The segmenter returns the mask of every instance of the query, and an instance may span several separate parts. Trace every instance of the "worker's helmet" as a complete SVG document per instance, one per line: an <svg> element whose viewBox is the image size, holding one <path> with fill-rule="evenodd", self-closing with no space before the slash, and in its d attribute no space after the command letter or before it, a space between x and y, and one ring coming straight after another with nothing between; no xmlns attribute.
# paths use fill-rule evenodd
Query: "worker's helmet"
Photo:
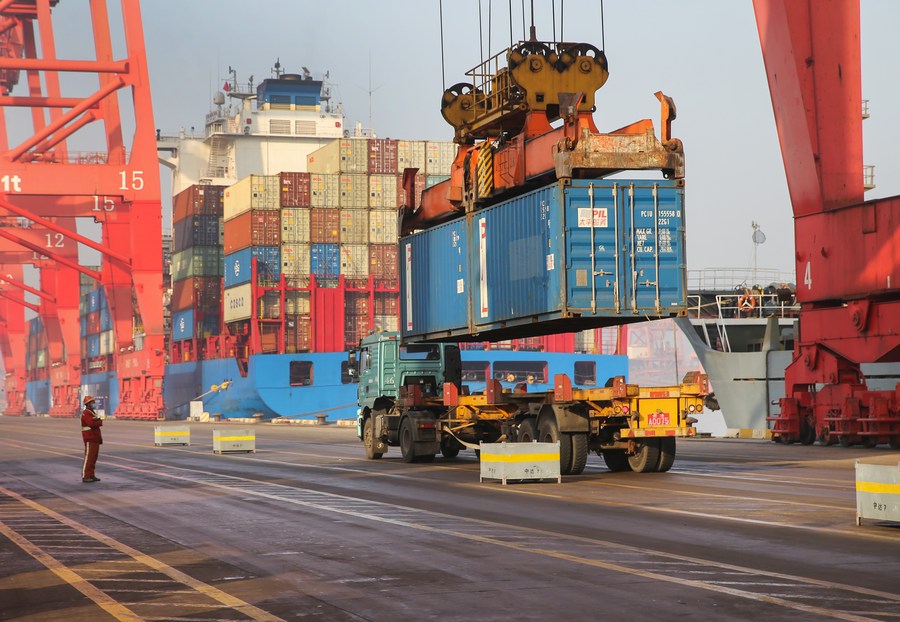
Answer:
<svg viewBox="0 0 900 622"><path fill-rule="evenodd" d="M89 396L85 396L83 401L84 405L87 405L95 401L93 397Z"/></svg>

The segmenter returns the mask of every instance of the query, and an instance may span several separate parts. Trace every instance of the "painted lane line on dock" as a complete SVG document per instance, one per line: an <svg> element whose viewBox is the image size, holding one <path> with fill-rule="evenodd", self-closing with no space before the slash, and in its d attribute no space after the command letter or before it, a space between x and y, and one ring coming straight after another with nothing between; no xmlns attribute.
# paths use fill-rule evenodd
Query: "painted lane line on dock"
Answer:
<svg viewBox="0 0 900 622"><path fill-rule="evenodd" d="M858 622L877 620L847 611L827 609L788 599L806 600L810 591L837 590L856 595L852 598L843 597L846 602L865 602L870 605L889 604L894 607L900 605L900 595L822 580L760 570L658 551L650 551L613 542L555 533L464 517L451 516L414 508L344 496L205 471L168 466L170 470L185 471L186 476L116 464L120 468L153 476L184 481L203 486L225 490L358 518L501 547L649 579L663 581L802 611L836 619ZM774 579L783 579L798 590L795 594L779 592L777 596L689 578L700 573L716 576L732 576L757 577L757 581L748 581L747 585L763 587ZM623 564L637 565L631 556L650 558L647 563L653 563L655 558L675 562L667 574L630 567ZM624 554L619 562L601 561L597 558L604 553L610 558L610 551ZM584 552L586 547L596 547L599 555L588 558ZM510 536L518 532L521 536L518 543Z"/></svg>
<svg viewBox="0 0 900 622"><path fill-rule="evenodd" d="M131 558L127 560L101 560L102 565L112 562L133 564L159 572L177 583L191 588L191 590L162 590L158 593L198 593L218 603L259 622L285 622L280 618L268 613L246 602L198 580L164 563L129 546L0 485L0 494L103 544L115 551ZM117 619L122 621L133 622L145 619L124 605L149 606L157 603L140 602L136 603L121 603L109 596L109 590L101 590L93 585L91 581L68 567L44 549L60 547L51 546L38 546L5 523L3 513L0 511L0 532L70 585L76 588ZM168 605L212 608L207 604L159 603Z"/></svg>
<svg viewBox="0 0 900 622"><path fill-rule="evenodd" d="M719 514L712 515L707 512L702 512L619 501L601 500L581 497L574 501L608 507L617 507L698 518L796 530L849 537L896 542L896 537L883 535L869 531L850 531L827 527L819 527L787 522L780 522ZM406 475L401 472L386 473L364 469L327 465L309 465L241 455L239 460L314 470L343 472L371 477L405 480L420 481L417 477ZM81 461L81 455L71 451L54 451L42 445L28 441L12 441L2 440L0 444L31 449L63 456L77 456ZM525 491L507 487L499 491L505 494L525 494L563 501L573 501L571 497L545 492ZM109 454L110 457L125 461L170 468L171 464L131 458ZM442 482L442 485L476 489L482 489L482 484ZM720 499L746 501L752 498L730 495L711 495ZM778 504L792 507L807 507L807 503L782 500ZM848 512L855 518L855 508L824 506L825 508ZM611 483L588 480L579 483L585 486L603 486ZM197 453L185 448L166 447L164 451L181 451L190 454ZM146 448L145 445L111 442L110 446L116 444ZM687 495L688 491L666 490L670 494ZM630 485L635 490L651 490L645 486ZM439 465L431 468L437 470L447 465ZM218 456L226 460L233 459L228 456ZM421 472L422 468L416 467L416 473ZM568 481L567 485L579 482ZM386 464L383 460L378 466ZM361 458L361 462L370 462Z"/></svg>

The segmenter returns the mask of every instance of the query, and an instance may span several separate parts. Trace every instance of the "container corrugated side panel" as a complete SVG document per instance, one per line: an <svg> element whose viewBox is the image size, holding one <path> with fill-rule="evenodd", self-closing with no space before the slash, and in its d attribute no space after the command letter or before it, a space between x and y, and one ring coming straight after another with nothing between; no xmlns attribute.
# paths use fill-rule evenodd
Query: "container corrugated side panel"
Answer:
<svg viewBox="0 0 900 622"><path fill-rule="evenodd" d="M369 237L369 211L364 209L340 209L340 242L343 244L367 244Z"/></svg>
<svg viewBox="0 0 900 622"><path fill-rule="evenodd" d="M496 322L540 316L557 310L562 306L561 293L561 275L565 268L561 249L562 213L558 188L555 184L498 205L478 211L473 216L471 238L470 259L473 278L472 294L473 325L486 326Z"/></svg>
<svg viewBox="0 0 900 622"><path fill-rule="evenodd" d="M175 312L172 317L172 340L177 341L192 339L194 335L194 309L188 309L181 311Z"/></svg>
<svg viewBox="0 0 900 622"><path fill-rule="evenodd" d="M336 244L340 242L340 211L332 208L312 208L310 215L310 226L309 241L314 244Z"/></svg>
<svg viewBox="0 0 900 622"><path fill-rule="evenodd" d="M340 185L339 181L341 176L337 174L310 174L310 205L313 207L338 207L340 199Z"/></svg>
<svg viewBox="0 0 900 622"><path fill-rule="evenodd" d="M224 322L230 322L247 319L251 317L252 306L253 302L252 297L252 288L250 283L246 283L235 287L225 289L224 294Z"/></svg>
<svg viewBox="0 0 900 622"><path fill-rule="evenodd" d="M310 273L320 277L331 277L336 278L340 272L340 247L336 244L312 244L310 248Z"/></svg>
<svg viewBox="0 0 900 622"><path fill-rule="evenodd" d="M282 272L286 277L303 276L307 276L311 274L310 265L310 244L282 244L281 251Z"/></svg>
<svg viewBox="0 0 900 622"><path fill-rule="evenodd" d="M287 291L285 294L285 311L286 315L308 315L310 311L310 292L306 291Z"/></svg>
<svg viewBox="0 0 900 622"><path fill-rule="evenodd" d="M373 244L369 246L369 272L375 279L391 287L396 287L397 281L399 275L398 254L398 244Z"/></svg>
<svg viewBox="0 0 900 622"><path fill-rule="evenodd" d="M310 218L311 210L308 208L284 208L281 212L281 219L282 231L281 238L282 244L305 244L310 242Z"/></svg>
<svg viewBox="0 0 900 622"><path fill-rule="evenodd" d="M250 247L225 256L225 287L227 288L251 281L252 258L257 257L257 275L259 281L277 281L281 271L281 256L280 247L260 246Z"/></svg>
<svg viewBox="0 0 900 622"><path fill-rule="evenodd" d="M368 207L369 201L368 195L369 187L368 176L363 174L342 174L339 179L339 192L340 192L338 205L343 208L351 208L364 209Z"/></svg>
<svg viewBox="0 0 900 622"><path fill-rule="evenodd" d="M575 180L566 192L567 308L584 316L665 317L683 311L686 305L684 222L684 192L682 182L643 180ZM592 235L595 254L592 267L590 254ZM589 275L593 272L603 272L592 283ZM614 278L612 274L618 274L618 290ZM593 231L591 227L591 209L593 209ZM616 248L620 254L616 263ZM593 200L590 192L593 183Z"/></svg>
<svg viewBox="0 0 900 622"><path fill-rule="evenodd" d="M310 173L286 172L282 172L279 176L281 184L280 194L281 198L280 203L282 207L309 207L310 203Z"/></svg>
<svg viewBox="0 0 900 622"><path fill-rule="evenodd" d="M341 261L340 270L340 274L348 278L354 279L367 277L369 273L369 260L368 245L364 244L346 244L340 246Z"/></svg>
<svg viewBox="0 0 900 622"><path fill-rule="evenodd" d="M425 141L417 140L400 140L398 143L398 173L402 174L406 168L416 168L423 176L425 172Z"/></svg>
<svg viewBox="0 0 900 622"><path fill-rule="evenodd" d="M469 303L467 267L468 261L468 245L467 224L463 218L403 238L400 243L401 311L401 328L404 339L433 334L468 330Z"/></svg>
<svg viewBox="0 0 900 622"><path fill-rule="evenodd" d="M399 179L397 175L369 175L369 192L368 207L372 209L396 209L399 205Z"/></svg>
<svg viewBox="0 0 900 622"><path fill-rule="evenodd" d="M398 240L398 233L399 229L398 220L398 214L397 210L372 210L369 216L369 242L372 244L396 244Z"/></svg>
<svg viewBox="0 0 900 622"><path fill-rule="evenodd" d="M329 174L337 174L341 172L340 163L340 154L341 140L334 140L324 145L307 156L307 170L312 174L318 175Z"/></svg>

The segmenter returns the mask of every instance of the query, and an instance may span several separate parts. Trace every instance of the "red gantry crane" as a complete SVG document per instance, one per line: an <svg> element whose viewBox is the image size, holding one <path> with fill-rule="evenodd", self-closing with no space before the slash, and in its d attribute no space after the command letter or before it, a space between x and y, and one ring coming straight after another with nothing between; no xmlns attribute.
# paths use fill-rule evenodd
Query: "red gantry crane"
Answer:
<svg viewBox="0 0 900 622"><path fill-rule="evenodd" d="M863 191L860 9L858 0L754 0L756 18L795 219L797 294L801 309L793 360L786 372L786 396L781 401L781 415L773 418L773 437L783 442L826 443L900 446L900 384L894 391L869 391L860 363L900 362L900 246L896 243L900 224L900 196L864 202Z"/></svg>
<svg viewBox="0 0 900 622"><path fill-rule="evenodd" d="M163 411L164 354L161 210L159 176L145 48L138 0L121 0L124 57L115 57L107 0L91 0L82 4L92 28L81 35L92 42L93 58L70 59L57 56L53 11L59 0L0 0L0 208L9 215L25 218L49 233L48 243L36 248L22 231L7 230L3 238L47 258L54 265L41 268L41 313L48 330L54 414L75 415L81 371L77 316L80 272L102 282L113 323L120 403L114 414L118 417L156 419ZM83 244L103 254L99 272L80 266L65 249L68 240ZM101 244L79 235L57 220L90 217L103 226ZM68 147L95 127L105 139L105 151L76 152ZM64 92L62 74L78 74L80 86L93 81L89 95ZM19 330L17 303L4 299L7 326ZM8 373L19 374L16 345L3 349ZM14 108L30 110L31 126L27 131L12 121ZM144 327L143 349L135 348L135 324ZM11 94L21 80L27 94ZM126 137L124 128L133 128L133 135Z"/></svg>

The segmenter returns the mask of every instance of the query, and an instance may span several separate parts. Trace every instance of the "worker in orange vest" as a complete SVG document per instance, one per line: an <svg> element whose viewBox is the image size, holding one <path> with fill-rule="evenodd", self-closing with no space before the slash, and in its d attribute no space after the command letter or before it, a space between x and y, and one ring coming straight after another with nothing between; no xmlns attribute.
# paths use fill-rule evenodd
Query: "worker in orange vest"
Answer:
<svg viewBox="0 0 900 622"><path fill-rule="evenodd" d="M85 407L81 416L81 428L85 449L82 476L83 483L91 483L101 481L95 475L95 465L97 460L102 439L100 428L103 422L94 410L94 397L86 396L83 401Z"/></svg>

